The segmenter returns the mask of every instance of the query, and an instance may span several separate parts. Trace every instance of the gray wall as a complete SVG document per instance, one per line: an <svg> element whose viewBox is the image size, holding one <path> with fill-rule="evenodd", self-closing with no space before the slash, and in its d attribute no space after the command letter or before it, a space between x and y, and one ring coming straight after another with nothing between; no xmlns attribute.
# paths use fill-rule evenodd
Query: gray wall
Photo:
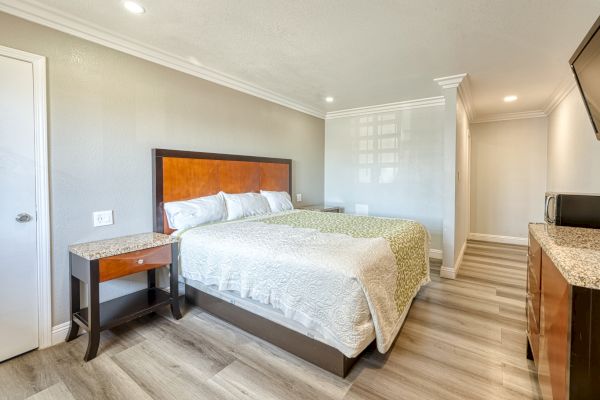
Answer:
<svg viewBox="0 0 600 400"><path fill-rule="evenodd" d="M304 204L323 201L324 135L324 121L286 108L92 43L0 12L0 45L27 51L48 57L48 104L51 201L53 324L68 321L68 244L152 230L151 168L151 147L289 158L293 159L293 190L303 194ZM143 275L102 284L101 297L105 299L136 289L143 284ZM92 211L114 209L115 225L95 228L92 224Z"/></svg>
<svg viewBox="0 0 600 400"><path fill-rule="evenodd" d="M471 124L471 233L527 238L528 222L543 222L544 195L546 184L546 151L548 123L547 118L522 119Z"/></svg>
<svg viewBox="0 0 600 400"><path fill-rule="evenodd" d="M370 215L408 218L424 223L432 236L431 249L442 249L442 215L443 106L430 107L332 119L326 121L325 169L325 201L331 204L342 205L349 214L357 211L357 205L366 205Z"/></svg>
<svg viewBox="0 0 600 400"><path fill-rule="evenodd" d="M548 152L547 191L600 194L600 178L597 173L600 169L600 142L596 138L579 90L575 87L554 110L550 115L548 121Z"/></svg>

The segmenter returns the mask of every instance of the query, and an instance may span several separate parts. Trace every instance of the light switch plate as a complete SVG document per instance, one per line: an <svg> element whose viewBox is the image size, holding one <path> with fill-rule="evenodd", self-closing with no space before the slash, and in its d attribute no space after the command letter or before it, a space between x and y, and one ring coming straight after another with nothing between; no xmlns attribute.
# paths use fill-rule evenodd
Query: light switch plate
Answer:
<svg viewBox="0 0 600 400"><path fill-rule="evenodd" d="M113 223L113 211L111 210L107 210L105 211L101 211L93 212L93 219L94 227L110 225L114 224Z"/></svg>
<svg viewBox="0 0 600 400"><path fill-rule="evenodd" d="M302 202L302 195L301 193L297 193L296 196L296 201L298 202Z"/></svg>

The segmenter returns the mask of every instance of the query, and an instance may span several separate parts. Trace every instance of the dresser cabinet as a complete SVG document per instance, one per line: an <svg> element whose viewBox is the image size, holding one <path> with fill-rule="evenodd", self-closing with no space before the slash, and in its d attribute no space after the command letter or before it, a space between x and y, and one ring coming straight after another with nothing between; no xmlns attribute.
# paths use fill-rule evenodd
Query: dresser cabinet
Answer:
<svg viewBox="0 0 600 400"><path fill-rule="evenodd" d="M530 240L530 244L528 252L527 298L527 302L526 306L528 326L527 332L529 341L529 358L534 360L537 364L539 357L540 323L541 287L541 271L542 251L540 245L534 240Z"/></svg>
<svg viewBox="0 0 600 400"><path fill-rule="evenodd" d="M537 369L539 386L544 399L600 399L600 296L597 290L570 285L565 279L552 260L544 251L536 240L530 235L528 256L527 315L528 358L533 360Z"/></svg>

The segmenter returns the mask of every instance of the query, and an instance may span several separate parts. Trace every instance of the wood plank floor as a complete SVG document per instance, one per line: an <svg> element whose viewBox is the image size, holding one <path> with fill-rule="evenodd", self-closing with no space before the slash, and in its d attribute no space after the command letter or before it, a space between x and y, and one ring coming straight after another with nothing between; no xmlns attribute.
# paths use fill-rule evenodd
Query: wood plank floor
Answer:
<svg viewBox="0 0 600 400"><path fill-rule="evenodd" d="M87 339L85 335L72 342L33 352L0 364L0 399L332 399L538 399L539 394L532 364L526 360L525 313L526 247L470 241L457 280L439 279L439 262L432 261L432 282L420 292L413 304L405 324L392 350L386 356L371 350L360 360L347 378L341 379L245 333L195 308L191 308L179 322L169 318L167 312L147 317L102 334L99 356L88 364L82 361Z"/></svg>

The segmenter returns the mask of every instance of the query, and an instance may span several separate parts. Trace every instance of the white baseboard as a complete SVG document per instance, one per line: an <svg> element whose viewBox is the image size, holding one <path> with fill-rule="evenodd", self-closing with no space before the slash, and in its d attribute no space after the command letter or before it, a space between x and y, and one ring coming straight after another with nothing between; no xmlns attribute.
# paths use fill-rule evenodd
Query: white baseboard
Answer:
<svg viewBox="0 0 600 400"><path fill-rule="evenodd" d="M466 250L467 245L467 241L465 240L462 247L458 257L455 263L454 268L454 277L456 277L461 266L463 260L464 254Z"/></svg>
<svg viewBox="0 0 600 400"><path fill-rule="evenodd" d="M517 237L496 235L476 233L469 233L468 239L475 240L491 242L506 244L523 245L525 246L528 245L528 237Z"/></svg>
<svg viewBox="0 0 600 400"><path fill-rule="evenodd" d="M64 323L57 325L52 328L52 338L51 345L53 346L57 344L59 344L65 341L70 327L70 322L64 322Z"/></svg>
<svg viewBox="0 0 600 400"><path fill-rule="evenodd" d="M456 278L456 274L454 268L446 267L447 266L442 266L440 269L440 277L450 279L454 279Z"/></svg>
<svg viewBox="0 0 600 400"><path fill-rule="evenodd" d="M454 264L454 267L442 266L440 270L440 276L444 278L455 279L461 266L464 255L466 248L467 243L465 240L462 247L458 257Z"/></svg>
<svg viewBox="0 0 600 400"><path fill-rule="evenodd" d="M436 249L430 249L429 252L429 257L435 259L443 259L443 255L442 250Z"/></svg>

